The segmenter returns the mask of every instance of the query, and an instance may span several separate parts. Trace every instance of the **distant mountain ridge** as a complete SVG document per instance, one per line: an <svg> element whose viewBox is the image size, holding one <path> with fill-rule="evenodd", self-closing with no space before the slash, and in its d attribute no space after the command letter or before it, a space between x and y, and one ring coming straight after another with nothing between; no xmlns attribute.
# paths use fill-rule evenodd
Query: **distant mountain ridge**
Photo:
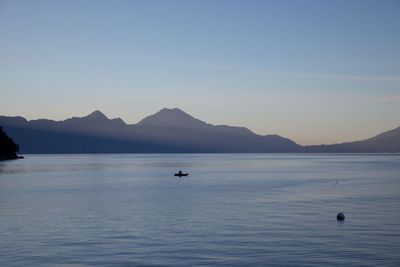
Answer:
<svg viewBox="0 0 400 267"><path fill-rule="evenodd" d="M0 124L19 145L22 153L174 153L276 153L287 153L362 152L400 152L400 128L393 130L363 141L331 145L311 146L302 146L287 138L276 135L258 135L244 127L239 127L223 125L213 125L197 119L177 108L169 109L165 108L143 119L136 124L127 124L120 118L110 119L101 112L97 110L86 116L80 117L74 117L61 121L42 119L29 121L19 116L14 117L0 116Z"/></svg>
<svg viewBox="0 0 400 267"><path fill-rule="evenodd" d="M338 144L327 145L309 146L305 147L307 152L332 153L400 153L400 126L398 128L384 132L373 137L360 141L349 142Z"/></svg>

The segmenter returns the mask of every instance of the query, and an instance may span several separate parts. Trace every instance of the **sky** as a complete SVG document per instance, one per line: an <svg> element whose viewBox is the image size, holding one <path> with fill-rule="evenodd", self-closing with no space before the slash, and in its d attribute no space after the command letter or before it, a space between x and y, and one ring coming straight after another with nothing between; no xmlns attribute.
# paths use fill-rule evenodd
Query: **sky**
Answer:
<svg viewBox="0 0 400 267"><path fill-rule="evenodd" d="M60 120L75 116L83 116L99 109L110 118L121 117L126 123L135 123L165 107L170 108L177 107L197 118L212 124L225 124L246 127L259 134L278 134L302 144L326 144L363 139L400 126L400 1L350 1L286 1L227 1L221 0L163 1L39 1L0 0L0 115L14 116L18 115L31 119L46 118Z"/></svg>

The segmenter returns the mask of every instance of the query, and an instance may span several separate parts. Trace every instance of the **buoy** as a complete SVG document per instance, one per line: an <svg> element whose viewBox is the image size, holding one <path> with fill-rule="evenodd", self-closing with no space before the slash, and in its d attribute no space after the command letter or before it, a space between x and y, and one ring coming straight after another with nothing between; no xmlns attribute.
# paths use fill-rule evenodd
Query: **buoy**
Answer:
<svg viewBox="0 0 400 267"><path fill-rule="evenodd" d="M337 214L337 221L344 221L345 219L345 215L341 212Z"/></svg>

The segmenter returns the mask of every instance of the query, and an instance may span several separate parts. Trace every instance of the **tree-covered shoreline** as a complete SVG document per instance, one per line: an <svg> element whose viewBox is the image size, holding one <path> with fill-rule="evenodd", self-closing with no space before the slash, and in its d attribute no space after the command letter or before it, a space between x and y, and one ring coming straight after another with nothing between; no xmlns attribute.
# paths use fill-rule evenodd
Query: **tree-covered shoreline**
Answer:
<svg viewBox="0 0 400 267"><path fill-rule="evenodd" d="M14 159L23 158L23 157L16 155L19 150L19 146L6 134L1 126L0 127L0 160L7 160Z"/></svg>

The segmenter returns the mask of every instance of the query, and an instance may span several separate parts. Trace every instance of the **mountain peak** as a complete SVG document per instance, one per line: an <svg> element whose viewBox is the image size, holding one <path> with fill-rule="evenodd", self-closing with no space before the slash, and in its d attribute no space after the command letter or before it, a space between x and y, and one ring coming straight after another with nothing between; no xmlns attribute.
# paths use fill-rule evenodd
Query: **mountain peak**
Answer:
<svg viewBox="0 0 400 267"><path fill-rule="evenodd" d="M145 118L138 123L138 125L151 126L164 126L184 128L195 128L208 125L206 123L193 117L185 112L178 108L164 108L156 113Z"/></svg>
<svg viewBox="0 0 400 267"><path fill-rule="evenodd" d="M95 111L84 117L84 118L94 120L109 120L101 111L97 110L95 110Z"/></svg>
<svg viewBox="0 0 400 267"><path fill-rule="evenodd" d="M190 116L191 117L190 115L178 108L165 108L161 109L159 112L155 113L159 115L162 114L169 115L173 116L182 115Z"/></svg>

